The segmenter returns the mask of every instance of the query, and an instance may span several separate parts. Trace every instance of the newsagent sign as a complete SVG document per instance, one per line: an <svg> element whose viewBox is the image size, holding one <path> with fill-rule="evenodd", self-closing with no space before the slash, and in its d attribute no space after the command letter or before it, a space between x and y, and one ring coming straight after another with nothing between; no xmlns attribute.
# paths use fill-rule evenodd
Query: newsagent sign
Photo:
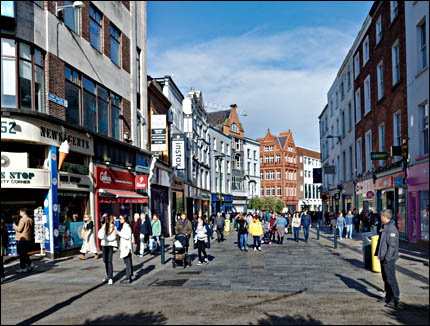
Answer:
<svg viewBox="0 0 430 326"><path fill-rule="evenodd" d="M49 189L51 185L50 174L50 170L34 169L8 169L2 168L1 173L1 188L21 188L44 189Z"/></svg>
<svg viewBox="0 0 430 326"><path fill-rule="evenodd" d="M94 149L93 140L86 134L63 128L62 126L56 125L34 118L21 116L13 116L9 117L1 117L1 140L10 140L27 141L59 147L64 140L70 141L70 150L87 155L94 155Z"/></svg>

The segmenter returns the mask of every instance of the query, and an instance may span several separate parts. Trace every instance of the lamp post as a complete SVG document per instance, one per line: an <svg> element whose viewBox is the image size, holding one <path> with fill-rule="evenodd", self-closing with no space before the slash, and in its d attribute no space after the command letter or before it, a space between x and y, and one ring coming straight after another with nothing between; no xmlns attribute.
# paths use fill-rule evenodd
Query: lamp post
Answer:
<svg viewBox="0 0 430 326"><path fill-rule="evenodd" d="M58 16L58 13L62 10L63 10L67 8L83 8L87 6L81 1L74 1L72 5L70 5L58 6L56 1L56 16Z"/></svg>
<svg viewBox="0 0 430 326"><path fill-rule="evenodd" d="M226 157L226 155L224 154L218 154L214 156L217 161L218 159L219 165L219 187L220 205L220 210L222 210L222 179L221 168L221 164L222 158Z"/></svg>

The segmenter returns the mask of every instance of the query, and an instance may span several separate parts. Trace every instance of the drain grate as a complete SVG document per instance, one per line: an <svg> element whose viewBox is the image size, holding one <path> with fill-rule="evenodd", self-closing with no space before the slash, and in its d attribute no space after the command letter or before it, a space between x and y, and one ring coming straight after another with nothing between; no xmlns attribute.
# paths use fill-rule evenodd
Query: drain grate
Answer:
<svg viewBox="0 0 430 326"><path fill-rule="evenodd" d="M201 274L201 271L186 271L182 272L179 272L178 275L197 275Z"/></svg>
<svg viewBox="0 0 430 326"><path fill-rule="evenodd" d="M177 279L175 280L157 280L150 284L150 286L166 286L179 287L184 285L188 280L189 279Z"/></svg>
<svg viewBox="0 0 430 326"><path fill-rule="evenodd" d="M82 268L79 270L87 271L94 270L100 268L97 266L90 266L88 267Z"/></svg>

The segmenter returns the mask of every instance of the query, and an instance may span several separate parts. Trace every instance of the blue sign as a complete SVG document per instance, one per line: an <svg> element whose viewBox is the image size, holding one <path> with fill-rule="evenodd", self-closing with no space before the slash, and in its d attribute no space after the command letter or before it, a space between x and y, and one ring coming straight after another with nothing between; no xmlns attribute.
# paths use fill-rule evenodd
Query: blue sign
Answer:
<svg viewBox="0 0 430 326"><path fill-rule="evenodd" d="M48 93L48 99L53 102L62 106L66 108L68 107L68 101L64 99L57 97L57 96L50 93Z"/></svg>
<svg viewBox="0 0 430 326"><path fill-rule="evenodd" d="M397 187L402 187L404 183L404 178L402 177L394 177L394 186Z"/></svg>

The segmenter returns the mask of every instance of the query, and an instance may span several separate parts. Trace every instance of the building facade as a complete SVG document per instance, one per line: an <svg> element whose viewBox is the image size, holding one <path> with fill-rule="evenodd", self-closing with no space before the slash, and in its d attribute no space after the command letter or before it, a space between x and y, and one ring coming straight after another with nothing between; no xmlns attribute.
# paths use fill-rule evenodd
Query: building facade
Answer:
<svg viewBox="0 0 430 326"><path fill-rule="evenodd" d="M315 169L321 168L321 154L318 152L300 147L297 147L298 165L298 177L297 190L299 202L298 205L298 209L301 210L322 211L322 205L321 194L322 188L322 183L314 183L313 174Z"/></svg>
<svg viewBox="0 0 430 326"><path fill-rule="evenodd" d="M249 204L253 198L260 196L261 189L260 168L260 144L256 141L246 137L244 139L244 157L245 179L245 188L247 193L248 199ZM254 209L253 208L248 205L248 208Z"/></svg>

